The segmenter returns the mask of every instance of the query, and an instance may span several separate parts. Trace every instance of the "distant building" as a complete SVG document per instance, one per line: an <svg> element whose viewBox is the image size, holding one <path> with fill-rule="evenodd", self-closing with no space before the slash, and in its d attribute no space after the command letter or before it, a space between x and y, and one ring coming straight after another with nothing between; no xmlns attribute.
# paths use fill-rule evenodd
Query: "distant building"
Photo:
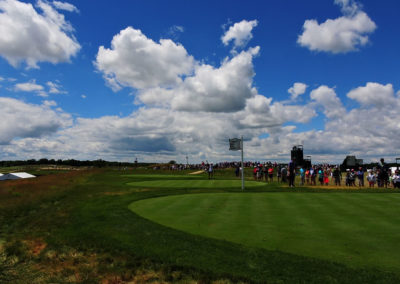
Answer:
<svg viewBox="0 0 400 284"><path fill-rule="evenodd" d="M30 174L25 172L18 172L16 173L1 174L0 172L0 180L11 180L22 179L31 178L35 178L36 176Z"/></svg>

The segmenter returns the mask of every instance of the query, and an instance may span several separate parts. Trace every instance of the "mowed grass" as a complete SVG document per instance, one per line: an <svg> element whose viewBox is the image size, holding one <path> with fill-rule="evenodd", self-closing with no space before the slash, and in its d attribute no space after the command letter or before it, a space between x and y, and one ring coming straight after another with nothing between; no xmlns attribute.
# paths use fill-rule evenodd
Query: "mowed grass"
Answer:
<svg viewBox="0 0 400 284"><path fill-rule="evenodd" d="M187 188L200 189L207 189L230 188L241 188L241 180L220 180L210 179L210 180L206 178L200 179L196 177L182 178L177 178L175 175L174 179L170 179L167 177L163 177L153 180L137 181L128 183L129 186L137 187L156 188L168 188L183 189ZM260 182L250 181L246 181L246 187L261 187L266 185Z"/></svg>
<svg viewBox="0 0 400 284"><path fill-rule="evenodd" d="M360 193L299 193L281 192L279 193L224 193L179 195L141 200L131 204L129 208L136 213L159 224L194 234L266 249L280 251L338 262L351 267L367 267L398 272L400 265L400 206L400 195L394 194Z"/></svg>

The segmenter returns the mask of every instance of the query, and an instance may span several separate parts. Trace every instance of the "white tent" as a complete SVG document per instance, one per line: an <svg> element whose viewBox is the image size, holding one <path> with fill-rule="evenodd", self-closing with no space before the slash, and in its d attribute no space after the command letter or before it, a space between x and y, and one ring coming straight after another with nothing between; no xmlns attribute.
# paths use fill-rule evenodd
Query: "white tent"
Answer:
<svg viewBox="0 0 400 284"><path fill-rule="evenodd" d="M16 173L0 174L0 180L9 180L22 179L31 178L35 178L35 176L25 172L18 172Z"/></svg>

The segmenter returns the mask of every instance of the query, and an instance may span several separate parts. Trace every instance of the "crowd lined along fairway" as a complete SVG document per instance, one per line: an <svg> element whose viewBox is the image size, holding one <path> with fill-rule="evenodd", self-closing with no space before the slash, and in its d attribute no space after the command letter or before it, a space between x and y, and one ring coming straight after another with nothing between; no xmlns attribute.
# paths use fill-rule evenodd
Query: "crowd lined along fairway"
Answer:
<svg viewBox="0 0 400 284"><path fill-rule="evenodd" d="M270 250L276 250L338 262L353 267L364 267L379 268L390 271L396 271L400 265L400 222L400 195L394 194L360 193L304 193L276 192L274 193L215 193L189 194L147 199L132 203L129 207L132 211L143 217L168 227L194 234Z"/></svg>

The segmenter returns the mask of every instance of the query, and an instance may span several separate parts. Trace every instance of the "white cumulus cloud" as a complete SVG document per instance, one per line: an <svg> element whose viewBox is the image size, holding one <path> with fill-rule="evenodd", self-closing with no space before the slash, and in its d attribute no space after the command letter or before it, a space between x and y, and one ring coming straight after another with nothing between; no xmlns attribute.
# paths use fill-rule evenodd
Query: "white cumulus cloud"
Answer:
<svg viewBox="0 0 400 284"><path fill-rule="evenodd" d="M341 10L343 14L348 15L353 15L357 13L357 12L361 10L362 6L360 3L354 0L334 0L334 3L340 6L341 6Z"/></svg>
<svg viewBox="0 0 400 284"><path fill-rule="evenodd" d="M34 80L30 80L29 82L23 83L17 83L14 88L15 91L33 92L41 91L45 89L44 88L42 85L36 84L36 81Z"/></svg>
<svg viewBox="0 0 400 284"><path fill-rule="evenodd" d="M257 90L253 86L254 71L252 61L254 56L258 54L260 48L256 47L240 53L231 59L223 62L220 68L214 68L209 65L201 65L196 68L194 76L186 78L179 88L175 89L171 104L173 109L179 110L192 111L229 112L240 110L244 108L247 99L257 94Z"/></svg>
<svg viewBox="0 0 400 284"><path fill-rule="evenodd" d="M303 33L299 36L297 41L301 46L306 47L313 51L317 51L330 52L335 54L340 53L345 53L358 50L358 48L366 45L369 41L369 34L375 31L377 26L369 17L366 13L362 11L360 5L354 1L346 0L336 0L335 3L342 6L342 12L344 15L336 19L329 19L320 24L315 20L306 20L303 26Z"/></svg>
<svg viewBox="0 0 400 284"><path fill-rule="evenodd" d="M288 93L292 94L291 95L291 100L296 100L300 95L304 94L308 86L306 84L298 82L295 82L293 86L288 89Z"/></svg>
<svg viewBox="0 0 400 284"><path fill-rule="evenodd" d="M272 99L261 95L257 95L251 98L246 101L246 106L244 110L237 113L235 117L237 118L240 126L247 128L257 128L264 129L268 132L274 132L281 131L277 129L282 128L282 124L289 122L294 122L305 123L309 122L312 117L316 116L316 114L312 107L305 105L304 106L298 105L287 105L277 102L272 103Z"/></svg>
<svg viewBox="0 0 400 284"><path fill-rule="evenodd" d="M2 114L2 118L0 121L0 144L9 144L14 138L40 137L56 133L60 128L70 126L71 124L71 116L61 111L52 110L53 103L46 102L42 105L29 104L12 98L0 97L0 113Z"/></svg>
<svg viewBox="0 0 400 284"><path fill-rule="evenodd" d="M66 94L67 92L63 90L62 91L62 86L57 82L53 82L50 81L46 82L46 84L48 87L49 88L48 93L53 94Z"/></svg>
<svg viewBox="0 0 400 284"><path fill-rule="evenodd" d="M329 88L328 86L323 85L313 90L310 94L310 98L315 101L318 105L322 106L324 110L324 114L329 118L332 119L341 117L345 112L345 108L343 106L341 101L333 88Z"/></svg>
<svg viewBox="0 0 400 284"><path fill-rule="evenodd" d="M253 68L253 57L258 54L260 48L256 47L247 51L243 51L232 58L224 60L219 68L206 64L200 64L196 65L193 76L188 76L179 84L173 88L154 88L141 91L138 98L142 102L148 105L152 105L169 107L175 110L195 112L201 111L210 112L231 112L243 109L247 99L257 94L257 90L253 86L253 78L255 74Z"/></svg>
<svg viewBox="0 0 400 284"><path fill-rule="evenodd" d="M52 3L56 9L63 10L70 12L79 12L78 8L72 4L71 4L67 2L53 1Z"/></svg>
<svg viewBox="0 0 400 284"><path fill-rule="evenodd" d="M359 87L352 90L346 96L354 100L355 100L364 106L375 106L381 108L391 105L396 101L394 94L394 90L392 84L383 85L378 83L369 82L363 87Z"/></svg>
<svg viewBox="0 0 400 284"><path fill-rule="evenodd" d="M221 39L224 44L224 45L228 45L230 41L234 41L234 47L244 47L252 38L252 29L257 26L258 22L257 20L247 21L248 20L243 20L240 22L236 23L228 29L225 33L221 38Z"/></svg>
<svg viewBox="0 0 400 284"><path fill-rule="evenodd" d="M100 45L95 63L97 69L102 72L104 77L108 83L114 90L118 90L123 87L127 86L139 89L162 86L172 86L182 81L181 76L192 73L194 61L192 57L188 55L184 47L168 39L162 39L157 43L147 37L139 30L129 27L123 30L112 39L111 48L106 48Z"/></svg>
<svg viewBox="0 0 400 284"><path fill-rule="evenodd" d="M73 30L71 24L66 21L63 15L59 13L46 2L39 0L36 7L43 13L39 13L30 3L26 3L15 0L0 0L0 55L4 57L12 66L16 67L20 62L25 61L28 68L38 68L37 62L49 62L54 63L65 62L69 62L72 56L75 56L80 49L80 45L72 34Z"/></svg>

